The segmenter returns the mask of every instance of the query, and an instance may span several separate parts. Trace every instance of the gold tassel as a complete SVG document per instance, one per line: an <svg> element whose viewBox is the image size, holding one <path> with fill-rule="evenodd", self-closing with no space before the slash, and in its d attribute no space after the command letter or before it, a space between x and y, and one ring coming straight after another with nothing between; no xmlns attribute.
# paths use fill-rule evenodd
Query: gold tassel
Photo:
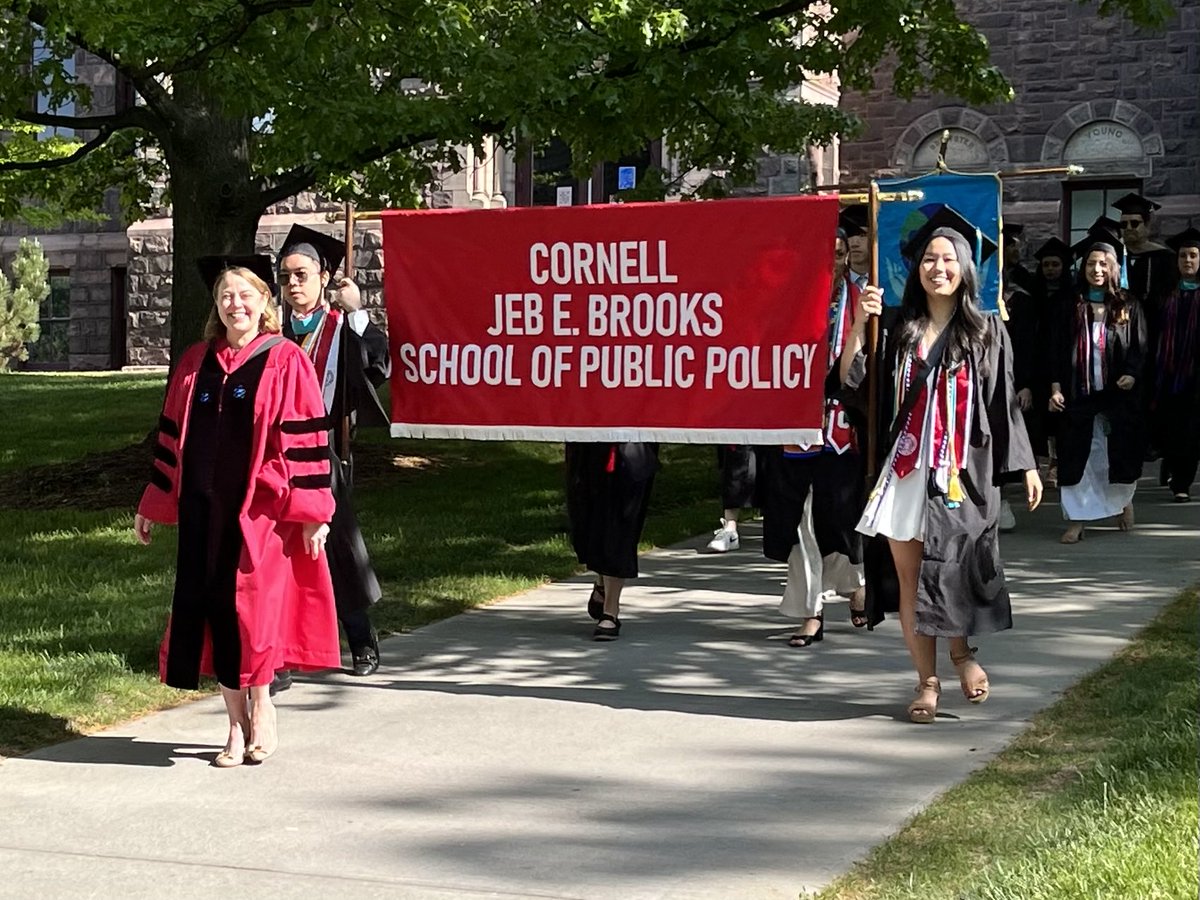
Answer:
<svg viewBox="0 0 1200 900"><path fill-rule="evenodd" d="M948 484L947 497L948 501L954 503L962 503L965 497L959 476L959 470L956 468L952 468Z"/></svg>

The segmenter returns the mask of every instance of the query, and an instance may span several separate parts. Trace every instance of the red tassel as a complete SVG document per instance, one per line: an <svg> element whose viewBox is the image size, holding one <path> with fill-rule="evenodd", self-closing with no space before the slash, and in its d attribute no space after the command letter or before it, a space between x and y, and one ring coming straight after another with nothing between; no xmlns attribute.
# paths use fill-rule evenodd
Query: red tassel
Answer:
<svg viewBox="0 0 1200 900"><path fill-rule="evenodd" d="M610 474L615 472L616 464L616 454L617 448L615 444L610 446L610 451L605 471Z"/></svg>

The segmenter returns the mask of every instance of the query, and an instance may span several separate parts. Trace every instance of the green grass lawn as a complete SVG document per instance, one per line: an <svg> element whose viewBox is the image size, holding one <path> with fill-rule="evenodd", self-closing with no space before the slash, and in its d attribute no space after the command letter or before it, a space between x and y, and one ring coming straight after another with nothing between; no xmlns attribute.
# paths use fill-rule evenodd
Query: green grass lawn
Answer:
<svg viewBox="0 0 1200 900"><path fill-rule="evenodd" d="M190 695L160 686L156 676L157 647L170 603L174 558L174 530L161 528L149 549L136 544L130 529L141 485L134 483L124 492L109 485L103 497L127 498L120 507L92 508L86 478L75 502L46 509L2 508L7 538L0 546L0 755L14 753L180 702ZM558 444L449 441L395 441L376 431L363 433L356 499L361 523L386 595L373 616L382 631L407 630L579 570L565 533L562 449ZM73 462L90 451L112 450L142 440L157 421L163 380L114 376L0 376L0 407L23 426L0 434L0 454L11 480L32 463ZM671 445L663 448L664 467L656 484L643 545L667 545L715 526L719 514L713 449ZM144 448L145 465L135 458L136 478L149 471L149 450ZM53 481L43 466L36 483ZM57 470L61 474L84 468L73 464Z"/></svg>
<svg viewBox="0 0 1200 900"><path fill-rule="evenodd" d="M0 373L0 411L5 425L0 440L0 473L17 470L36 464L68 462L87 453L117 449L142 440L156 425L165 386L165 375L114 373L79 374L55 373Z"/></svg>
<svg viewBox="0 0 1200 900"><path fill-rule="evenodd" d="M1085 678L1048 709L1003 754L963 784L950 790L852 872L818 895L822 900L944 900L1194 900L1198 891L1197 868L1197 709L1200 698L1197 676L1200 617L1196 589L1182 595L1109 664Z"/></svg>

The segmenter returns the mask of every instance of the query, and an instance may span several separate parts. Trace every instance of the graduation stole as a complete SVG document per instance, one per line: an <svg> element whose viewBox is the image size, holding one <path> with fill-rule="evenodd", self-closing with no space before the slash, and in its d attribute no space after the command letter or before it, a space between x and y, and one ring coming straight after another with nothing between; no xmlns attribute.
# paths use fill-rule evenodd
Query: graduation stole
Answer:
<svg viewBox="0 0 1200 900"><path fill-rule="evenodd" d="M1158 354L1160 365L1158 376L1158 394L1162 393L1164 388L1172 395L1182 390L1196 369L1195 349L1200 337L1200 294L1195 287L1187 289L1182 284L1166 301L1163 312L1163 329L1159 339Z"/></svg>
<svg viewBox="0 0 1200 900"><path fill-rule="evenodd" d="M852 326L856 301L862 290L847 276L835 280L832 291L828 317L829 323L829 349L826 372L830 371L838 364ZM840 455L850 450L857 450L856 431L845 422L843 403L828 397L825 402L823 425L823 446ZM794 455L813 450L814 445L785 445L784 453Z"/></svg>
<svg viewBox="0 0 1200 900"><path fill-rule="evenodd" d="M309 357L313 364L320 383L325 407L327 412L331 411L336 393L341 330L344 326L344 318L339 310L331 307L323 310L318 322L313 330L304 334L298 334L300 346Z"/></svg>
<svg viewBox="0 0 1200 900"><path fill-rule="evenodd" d="M1107 324L1100 330L1097 348L1093 351L1091 305L1087 298L1081 298L1077 304L1076 315L1076 348L1077 382L1079 386L1080 395L1085 396L1092 393L1093 352L1099 353L1101 369L1101 384L1098 389L1102 389L1108 382L1107 363Z"/></svg>
<svg viewBox="0 0 1200 900"><path fill-rule="evenodd" d="M969 360L953 368L941 363L933 372L934 398L930 403L928 381L915 385L917 350L915 346L906 356L896 387L896 403L898 408L908 391L917 390L916 398L899 432L890 472L900 479L914 471L923 449L928 453L927 461L935 475L934 482L944 495L946 507L957 508L965 498L960 477L974 404L974 384ZM925 433L931 436L928 447L922 449L922 437Z"/></svg>

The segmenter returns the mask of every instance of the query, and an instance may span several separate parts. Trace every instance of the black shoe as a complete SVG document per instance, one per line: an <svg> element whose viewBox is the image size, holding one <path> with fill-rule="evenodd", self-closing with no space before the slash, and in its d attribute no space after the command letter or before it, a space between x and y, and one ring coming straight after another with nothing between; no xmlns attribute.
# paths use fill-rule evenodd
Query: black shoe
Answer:
<svg viewBox="0 0 1200 900"><path fill-rule="evenodd" d="M589 617L594 620L599 621L604 611L604 587L602 582L594 585L590 596L587 603L587 610Z"/></svg>
<svg viewBox="0 0 1200 900"><path fill-rule="evenodd" d="M602 613L593 632L593 640L600 641L609 641L616 640L619 636L621 624L618 618L606 613ZM612 623L612 627L602 627L599 623L608 622Z"/></svg>
<svg viewBox="0 0 1200 900"><path fill-rule="evenodd" d="M291 670L281 670L276 672L269 688L269 695L272 697L279 693L290 689L293 683Z"/></svg>
<svg viewBox="0 0 1200 900"><path fill-rule="evenodd" d="M371 634L371 642L364 646L352 649L352 674L361 677L373 674L378 670L380 664L378 640L378 636L373 628Z"/></svg>
<svg viewBox="0 0 1200 900"><path fill-rule="evenodd" d="M808 647L815 642L823 641L823 615L816 617L819 623L817 631L811 634L794 633L788 641L788 646L798 648L803 648Z"/></svg>

